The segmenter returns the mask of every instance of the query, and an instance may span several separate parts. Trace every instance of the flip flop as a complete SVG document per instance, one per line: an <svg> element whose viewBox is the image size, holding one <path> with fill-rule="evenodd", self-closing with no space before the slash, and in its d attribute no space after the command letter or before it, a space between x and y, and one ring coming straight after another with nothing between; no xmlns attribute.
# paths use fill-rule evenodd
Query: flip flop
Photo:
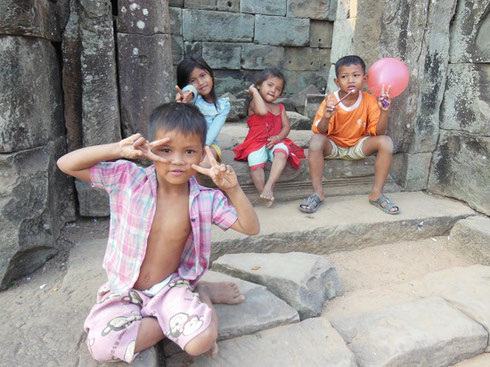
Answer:
<svg viewBox="0 0 490 367"><path fill-rule="evenodd" d="M312 213L316 212L318 208L322 203L321 199L320 198L317 194L312 194L304 201L299 205L299 210L306 213Z"/></svg>
<svg viewBox="0 0 490 367"><path fill-rule="evenodd" d="M371 204L377 207L386 213L392 215L396 215L400 213L400 211L399 207L392 202L386 197L382 195L375 201L373 201L369 200L370 204ZM395 211L391 211L392 207L398 209ZM383 207L382 203L383 204L386 203Z"/></svg>

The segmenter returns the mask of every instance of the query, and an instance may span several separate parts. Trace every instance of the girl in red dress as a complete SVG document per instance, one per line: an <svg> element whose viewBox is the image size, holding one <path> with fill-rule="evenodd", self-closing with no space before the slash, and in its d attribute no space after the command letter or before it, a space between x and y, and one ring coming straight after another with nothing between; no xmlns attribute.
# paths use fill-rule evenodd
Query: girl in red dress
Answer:
<svg viewBox="0 0 490 367"><path fill-rule="evenodd" d="M304 151L287 137L291 129L290 124L283 105L274 103L281 95L285 85L284 75L277 68L268 68L263 71L254 85L249 86L248 92L253 99L248 107L249 118L247 122L249 127L249 132L244 142L234 148L235 160L247 160L251 170L251 177L262 199L266 201L269 207L274 203L273 189L288 161L294 168L299 169L300 158L305 158ZM272 162L268 180L266 182L264 170L268 160Z"/></svg>

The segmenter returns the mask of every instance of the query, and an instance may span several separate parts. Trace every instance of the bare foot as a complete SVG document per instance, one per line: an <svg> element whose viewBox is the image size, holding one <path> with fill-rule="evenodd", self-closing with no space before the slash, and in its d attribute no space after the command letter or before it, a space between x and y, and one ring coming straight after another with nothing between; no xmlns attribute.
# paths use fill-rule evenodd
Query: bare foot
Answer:
<svg viewBox="0 0 490 367"><path fill-rule="evenodd" d="M260 196L260 198L264 200L267 207L271 207L273 204L275 199L273 195L273 191L270 189L266 187L265 186Z"/></svg>
<svg viewBox="0 0 490 367"><path fill-rule="evenodd" d="M236 284L232 282L209 282L199 281L197 285L196 284L196 289L199 294L202 292L209 297L210 301L214 304L237 304L241 303L245 301L245 296L241 294Z"/></svg>
<svg viewBox="0 0 490 367"><path fill-rule="evenodd" d="M213 359L217 356L218 352L218 346L216 342L211 349L207 352L206 351L206 356Z"/></svg>

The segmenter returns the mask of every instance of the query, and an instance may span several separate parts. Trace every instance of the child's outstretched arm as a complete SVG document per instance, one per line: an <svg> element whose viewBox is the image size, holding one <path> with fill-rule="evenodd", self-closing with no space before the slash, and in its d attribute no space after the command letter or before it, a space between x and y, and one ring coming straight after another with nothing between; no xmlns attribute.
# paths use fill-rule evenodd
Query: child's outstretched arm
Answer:
<svg viewBox="0 0 490 367"><path fill-rule="evenodd" d="M267 115L268 111L268 110L265 103L263 99L259 93L257 88L252 84L248 89L247 91L249 94L253 99L250 105L249 112L249 114L256 114L262 116L263 116Z"/></svg>
<svg viewBox="0 0 490 367"><path fill-rule="evenodd" d="M230 227L239 232L249 235L255 235L259 233L260 229L258 218L252 205L238 183L236 174L231 166L217 163L208 146L204 147L212 168L206 168L193 164L192 167L199 173L209 176L213 180L217 187L225 192L237 210L237 221Z"/></svg>
<svg viewBox="0 0 490 367"><path fill-rule="evenodd" d="M287 137L291 129L290 123L285 110L284 108L281 113L281 121L282 125L281 130L278 135L272 136L268 138L267 149L272 149L272 147L276 144L280 142Z"/></svg>
<svg viewBox="0 0 490 367"><path fill-rule="evenodd" d="M378 123L376 127L376 135L383 135L387 133L388 127L388 123L389 111L391 104L391 99L389 95L391 89L391 85L389 85L385 93L385 84L382 85L381 94L378 100L378 106L380 109L380 115Z"/></svg>
<svg viewBox="0 0 490 367"><path fill-rule="evenodd" d="M140 134L135 134L116 143L99 145L83 148L69 153L58 159L57 164L61 171L67 174L86 181L90 181L90 168L100 162L110 160L123 158L130 159L148 158L154 161L158 161L167 162L164 158L158 156L151 152L151 149L156 148L168 142L170 138L164 138L150 143Z"/></svg>

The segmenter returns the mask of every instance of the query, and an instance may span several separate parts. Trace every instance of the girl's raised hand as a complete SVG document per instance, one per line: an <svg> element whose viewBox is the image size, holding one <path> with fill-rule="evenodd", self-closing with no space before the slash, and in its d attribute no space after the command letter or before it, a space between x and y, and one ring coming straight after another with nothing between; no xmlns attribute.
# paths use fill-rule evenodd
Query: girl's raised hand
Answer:
<svg viewBox="0 0 490 367"><path fill-rule="evenodd" d="M258 92L258 90L254 84L253 84L246 90L245 91L251 96L253 96L253 92L256 91Z"/></svg>
<svg viewBox="0 0 490 367"><path fill-rule="evenodd" d="M210 148L206 145L205 149L208 159L211 165L211 168L204 168L198 165L194 164L192 166L196 171L207 176L211 178L218 188L225 191L233 189L238 187L238 180L236 174L231 166L218 163L211 152Z"/></svg>
<svg viewBox="0 0 490 367"><path fill-rule="evenodd" d="M179 103L185 103L185 104L191 101L194 97L194 95L192 91L188 91L184 92L179 86L176 86L177 94L175 98L176 102Z"/></svg>
<svg viewBox="0 0 490 367"><path fill-rule="evenodd" d="M167 160L153 153L151 149L156 149L162 146L168 142L171 138L165 137L161 139L150 142L144 138L141 134L138 133L131 136L120 141L119 144L121 150L121 154L123 158L132 159L136 159L147 158L153 161L167 163Z"/></svg>
<svg viewBox="0 0 490 367"><path fill-rule="evenodd" d="M387 111L390 109L391 103L391 99L389 95L391 89L391 85L389 85L385 93L385 86L386 85L382 84L381 94L379 98L378 99L378 104L379 108L383 111Z"/></svg>

